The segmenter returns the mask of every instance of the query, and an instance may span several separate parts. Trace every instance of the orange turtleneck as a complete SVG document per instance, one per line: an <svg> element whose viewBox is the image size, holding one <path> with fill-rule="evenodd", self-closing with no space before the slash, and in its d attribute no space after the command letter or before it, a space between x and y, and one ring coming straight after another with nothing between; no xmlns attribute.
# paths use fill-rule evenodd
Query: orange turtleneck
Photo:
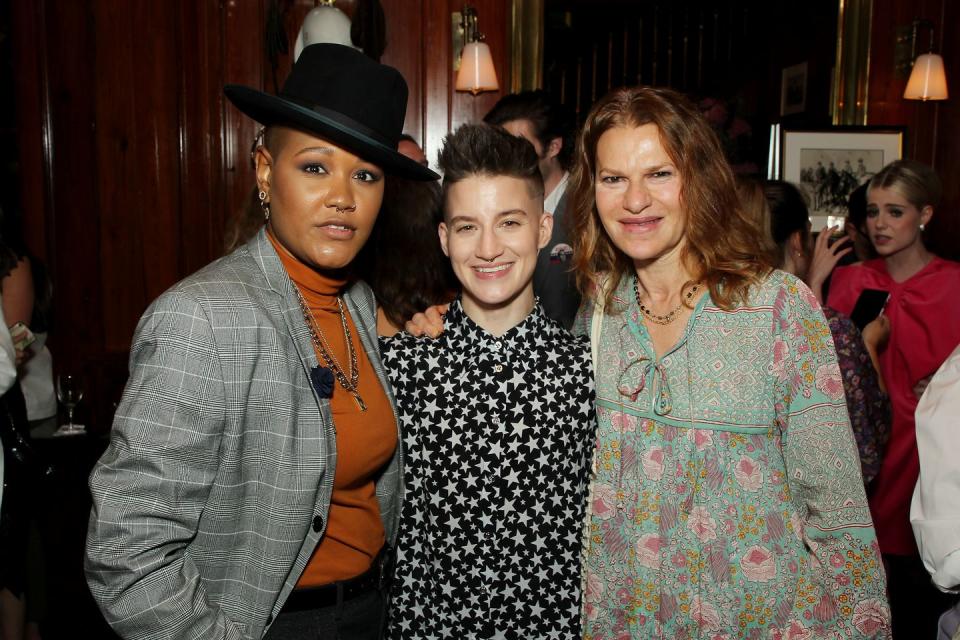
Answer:
<svg viewBox="0 0 960 640"><path fill-rule="evenodd" d="M397 443L397 429L393 410L359 338L357 330L348 310L344 307L359 370L358 390L368 410L361 412L353 396L336 382L330 404L336 435L337 461L326 532L297 583L297 587L313 587L356 576L367 570L384 543L385 535L375 490L374 479L393 456ZM290 278L301 293L335 357L349 380L350 360L336 298L347 283L342 277L318 272L298 261L283 248L269 231L268 236ZM318 363L324 367L324 360L316 346Z"/></svg>

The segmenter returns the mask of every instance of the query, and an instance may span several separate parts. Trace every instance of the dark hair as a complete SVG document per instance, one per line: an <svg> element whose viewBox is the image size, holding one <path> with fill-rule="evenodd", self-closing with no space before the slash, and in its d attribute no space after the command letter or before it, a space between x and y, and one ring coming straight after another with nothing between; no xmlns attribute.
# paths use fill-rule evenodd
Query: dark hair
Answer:
<svg viewBox="0 0 960 640"><path fill-rule="evenodd" d="M851 192L848 198L847 205L848 212L846 217L846 221L852 224L860 233L865 233L866 214L867 204L867 192L869 187L869 183L864 183Z"/></svg>
<svg viewBox="0 0 960 640"><path fill-rule="evenodd" d="M788 240L794 232L799 232L804 247L809 234L809 214L806 202L801 192L792 183L781 181L769 181L764 186L764 191L770 211L770 227L774 242L777 246L780 266L784 263L785 247Z"/></svg>
<svg viewBox="0 0 960 640"><path fill-rule="evenodd" d="M551 101L547 93L542 90L535 90L506 95L499 100L483 119L485 123L501 126L513 120L526 120L530 122L535 136L545 151L553 139L558 138L562 139L562 147L557 157L562 167L569 168L574 146L574 129L571 118L567 110Z"/></svg>
<svg viewBox="0 0 960 640"><path fill-rule="evenodd" d="M532 145L522 138L514 136L501 128L484 124L463 124L454 133L446 135L439 157L439 167L443 175L443 195L445 199L450 186L471 176L508 176L528 181L534 191L542 195L544 190L542 177L539 168L537 155Z"/></svg>
<svg viewBox="0 0 960 640"><path fill-rule="evenodd" d="M751 286L759 283L770 270L763 257L764 250L753 220L740 206L733 175L716 135L697 108L682 94L666 88L633 87L613 90L593 107L580 134L575 167L571 176L572 207L570 211L574 260L579 288L585 296L594 296L602 273L607 275L610 284L604 305L614 313L613 294L623 277L634 272L633 262L612 241L604 229L596 207L595 190L597 145L603 133L618 127L639 127L650 123L657 127L663 147L678 170L682 183L680 198L686 219L684 261L695 277L706 282L713 300L720 308L729 309L737 302L746 302Z"/></svg>
<svg viewBox="0 0 960 640"><path fill-rule="evenodd" d="M371 237L354 263L357 274L369 283L388 320L400 329L416 313L436 304L449 302L459 287L448 258L443 254L439 241L438 228L441 216L440 193L437 183L407 180L389 175L386 180L383 203Z"/></svg>

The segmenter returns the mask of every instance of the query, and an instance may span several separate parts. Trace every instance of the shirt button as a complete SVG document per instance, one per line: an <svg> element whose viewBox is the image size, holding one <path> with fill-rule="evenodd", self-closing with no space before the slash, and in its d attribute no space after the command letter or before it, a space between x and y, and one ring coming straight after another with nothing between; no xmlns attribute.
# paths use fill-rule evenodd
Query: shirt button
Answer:
<svg viewBox="0 0 960 640"><path fill-rule="evenodd" d="M494 416L492 420L493 424L499 425L500 423L501 425L501 420L499 416Z"/></svg>
<svg viewBox="0 0 960 640"><path fill-rule="evenodd" d="M496 364L493 368L493 369L495 373L499 373L503 371L503 366L500 364Z"/></svg>
<svg viewBox="0 0 960 640"><path fill-rule="evenodd" d="M320 532L323 528L323 521L322 516L318 515L313 518L312 527L315 532Z"/></svg>

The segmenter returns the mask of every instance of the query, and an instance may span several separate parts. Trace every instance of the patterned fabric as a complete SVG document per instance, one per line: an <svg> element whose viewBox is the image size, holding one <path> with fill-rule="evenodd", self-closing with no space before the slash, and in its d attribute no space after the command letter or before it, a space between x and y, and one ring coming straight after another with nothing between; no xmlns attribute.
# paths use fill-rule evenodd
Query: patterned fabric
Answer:
<svg viewBox="0 0 960 640"><path fill-rule="evenodd" d="M572 639L580 637L580 541L595 428L593 384L588 341L570 335L544 316L539 305L524 321L497 339L469 320L456 300L447 313L444 334L438 340L418 340L404 333L382 342L384 363L394 385L408 461L405 496L388 636L394 638L463 638Z"/></svg>
<svg viewBox="0 0 960 640"><path fill-rule="evenodd" d="M868 485L879 472L885 447L890 435L891 419L889 398L880 388L878 376L865 346L860 332L850 318L828 307L823 307L823 311L830 328L842 377L849 417L859 454L864 484Z"/></svg>
<svg viewBox="0 0 960 640"><path fill-rule="evenodd" d="M810 290L791 276L777 271L753 291L750 303L729 313L716 307L707 294L700 300L679 342L658 360L632 294L633 278L625 278L615 296L621 313L603 316L599 341L597 380L598 444L585 563L585 638L844 638L889 637L889 615L881 562L861 480L859 463L844 404L844 393L830 332ZM576 327L585 333L590 325L593 305L585 305Z"/></svg>
<svg viewBox="0 0 960 640"><path fill-rule="evenodd" d="M278 613L324 532L337 458L329 400L318 398L307 374L318 362L289 278L263 231L246 245L174 286L149 306L138 326L131 351L130 376L115 418L109 447L89 478L94 503L87 540L85 568L89 587L109 623L123 638L178 639L260 638ZM382 371L376 342L374 300L368 286L356 283L344 296L364 348L392 403L392 395ZM395 540L401 494L402 460L400 447L376 484L386 538Z"/></svg>

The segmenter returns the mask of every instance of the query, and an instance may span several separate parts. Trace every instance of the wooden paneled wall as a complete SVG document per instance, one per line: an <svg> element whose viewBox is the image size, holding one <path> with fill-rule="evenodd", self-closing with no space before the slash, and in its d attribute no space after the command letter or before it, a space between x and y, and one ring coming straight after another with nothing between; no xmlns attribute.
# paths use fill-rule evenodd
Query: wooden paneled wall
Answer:
<svg viewBox="0 0 960 640"><path fill-rule="evenodd" d="M48 263L55 288L55 312L51 343L56 371L76 373L85 381L86 396L77 413L96 430L106 430L126 379L128 350L136 322L151 300L175 282L222 254L224 228L249 197L254 184L248 152L258 126L224 99L221 87L230 82L271 90L285 78L291 65L290 53L277 55L275 71L265 51L265 29L271 9L279 10L292 54L295 35L313 0L73 0L69 2L37 1L12 3L11 12L24 230L30 251ZM501 94L462 95L453 91L450 14L462 6L452 0L384 0L388 45L383 61L400 69L410 85L408 132L423 141L432 159L449 128L483 115ZM506 30L509 0L473 1L502 75L509 69ZM355 0L343 0L337 5L352 16Z"/></svg>
<svg viewBox="0 0 960 640"><path fill-rule="evenodd" d="M477 10L480 29L491 49L501 91L475 95L454 90L455 73L453 67L451 14L464 6L459 0L381 0L389 27L387 48L382 61L399 69L403 74L410 88L406 126L406 132L420 141L430 161L434 165L444 135L461 124L480 120L504 93L509 84L510 57L508 32L510 0L470 0L469 5Z"/></svg>
<svg viewBox="0 0 960 640"><path fill-rule="evenodd" d="M955 151L960 144L960 4L954 0L916 0L912 2L897 0L874 0L870 67L868 124L902 125L907 127L907 146L904 151L905 156L930 164L936 169L943 182L944 190L943 200L928 228L927 240L933 250L946 257L960 259L960 172L960 155ZM934 24L935 48L944 58L951 99L943 102L924 102L905 100L902 96L909 73L896 72L894 55L897 37L909 36L909 28L914 19L928 19ZM918 36L917 51L924 54L929 42L928 32L925 28Z"/></svg>

